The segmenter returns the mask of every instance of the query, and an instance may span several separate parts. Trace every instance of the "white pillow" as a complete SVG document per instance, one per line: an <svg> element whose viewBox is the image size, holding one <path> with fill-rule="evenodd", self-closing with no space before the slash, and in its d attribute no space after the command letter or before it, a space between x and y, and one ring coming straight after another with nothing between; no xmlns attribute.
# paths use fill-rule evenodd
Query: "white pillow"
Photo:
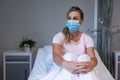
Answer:
<svg viewBox="0 0 120 80"><path fill-rule="evenodd" d="M50 45L46 45L43 47L46 54L46 55L50 53L52 53L52 46Z"/></svg>
<svg viewBox="0 0 120 80"><path fill-rule="evenodd" d="M46 57L45 62L47 69L47 70L45 71L50 72L53 65L53 59L52 46L50 45L46 45L44 46L44 50Z"/></svg>
<svg viewBox="0 0 120 80"><path fill-rule="evenodd" d="M51 45L46 45L45 47L44 45L44 50L46 57L45 61L47 69L46 71L49 73L51 70L58 70L60 67L57 65L56 64L53 60L53 56L52 47Z"/></svg>
<svg viewBox="0 0 120 80"><path fill-rule="evenodd" d="M53 57L51 53L48 53L46 56L46 61L45 59L47 70L45 71L50 72L53 65Z"/></svg>

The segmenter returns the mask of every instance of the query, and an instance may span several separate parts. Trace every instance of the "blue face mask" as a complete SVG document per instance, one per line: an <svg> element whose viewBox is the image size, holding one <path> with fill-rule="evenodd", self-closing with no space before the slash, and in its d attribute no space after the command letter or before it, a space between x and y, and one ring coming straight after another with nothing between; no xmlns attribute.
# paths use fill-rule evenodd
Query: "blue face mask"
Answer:
<svg viewBox="0 0 120 80"><path fill-rule="evenodd" d="M74 32L78 30L80 26L80 25L79 21L75 20L68 20L66 24L66 25L68 28L70 32Z"/></svg>

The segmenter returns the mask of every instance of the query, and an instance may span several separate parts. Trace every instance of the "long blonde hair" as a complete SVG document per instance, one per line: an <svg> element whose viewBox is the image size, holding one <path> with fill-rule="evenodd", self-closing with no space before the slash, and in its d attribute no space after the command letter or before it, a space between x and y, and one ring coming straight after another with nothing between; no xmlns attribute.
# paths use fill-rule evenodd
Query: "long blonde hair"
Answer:
<svg viewBox="0 0 120 80"><path fill-rule="evenodd" d="M66 16L68 20L68 18L69 14L74 11L80 12L79 13L82 20L84 19L84 14L80 8L76 6L72 6L67 12ZM63 29L62 33L64 34L66 42L69 43L70 43L71 39L72 39L72 35L71 35L69 30L68 27L65 26Z"/></svg>

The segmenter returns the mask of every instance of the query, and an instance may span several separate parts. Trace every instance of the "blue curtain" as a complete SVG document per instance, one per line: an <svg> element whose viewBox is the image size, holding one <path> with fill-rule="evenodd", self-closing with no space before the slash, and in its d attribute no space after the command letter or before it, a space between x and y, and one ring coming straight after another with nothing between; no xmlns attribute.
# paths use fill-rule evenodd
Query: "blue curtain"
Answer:
<svg viewBox="0 0 120 80"><path fill-rule="evenodd" d="M113 73L113 60L111 48L112 45L110 44L112 44L111 39L112 41L111 36L110 26L111 28L110 24L111 25L112 12L113 8L113 0L99 0L98 5L99 5L98 8L99 8L98 11L98 28L100 32L98 32L97 39L97 49L101 57L101 58L108 69L111 73L113 76L114 71Z"/></svg>

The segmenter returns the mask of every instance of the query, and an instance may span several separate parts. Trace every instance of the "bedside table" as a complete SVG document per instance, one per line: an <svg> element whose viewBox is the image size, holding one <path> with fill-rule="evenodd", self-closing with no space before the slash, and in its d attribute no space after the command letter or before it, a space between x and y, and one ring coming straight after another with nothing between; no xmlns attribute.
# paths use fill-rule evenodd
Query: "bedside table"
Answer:
<svg viewBox="0 0 120 80"><path fill-rule="evenodd" d="M113 51L114 59L114 64L115 64L114 68L114 72L115 80L120 80L120 75L119 77L120 73L120 51Z"/></svg>
<svg viewBox="0 0 120 80"><path fill-rule="evenodd" d="M3 68L4 68L3 72L3 76L4 80L27 80L28 77L31 71L32 65L32 52L28 52L16 51L5 51L3 54Z"/></svg>

